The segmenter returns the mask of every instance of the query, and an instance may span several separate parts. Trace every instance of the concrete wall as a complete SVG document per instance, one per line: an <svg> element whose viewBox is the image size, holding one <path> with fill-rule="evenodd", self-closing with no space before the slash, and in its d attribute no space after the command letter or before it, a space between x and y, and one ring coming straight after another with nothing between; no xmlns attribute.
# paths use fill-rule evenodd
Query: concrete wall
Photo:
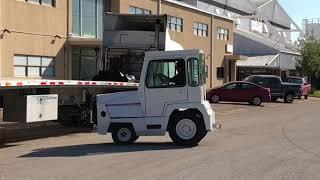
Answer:
<svg viewBox="0 0 320 180"><path fill-rule="evenodd" d="M12 33L5 33L2 38L1 41L2 46L0 54L1 69L0 74L0 78L13 78L13 58L15 54L20 55L49 56L55 58L55 79L63 79L65 74L64 67L65 60L64 55L64 47L68 31L67 11L69 1L56 1L56 7L52 7L36 4L26 2L22 0L1 0L1 4L0 8L1 16L0 15L1 28L9 29ZM57 35L63 37L60 39L53 37Z"/></svg>

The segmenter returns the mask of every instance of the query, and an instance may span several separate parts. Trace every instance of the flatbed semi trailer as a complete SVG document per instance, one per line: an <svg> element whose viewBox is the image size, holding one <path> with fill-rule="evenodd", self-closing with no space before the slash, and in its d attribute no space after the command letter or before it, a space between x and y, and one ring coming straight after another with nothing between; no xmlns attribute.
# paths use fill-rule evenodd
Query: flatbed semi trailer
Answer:
<svg viewBox="0 0 320 180"><path fill-rule="evenodd" d="M138 87L138 83L119 82L109 81L88 81L66 80L12 80L9 79L5 80L0 80L0 108L3 108L3 121L12 122L20 122L24 123L54 120L58 120L65 124L90 124L95 122L95 99L97 94L124 91L136 90ZM58 107L58 111L54 112L54 107ZM37 102L33 102L35 98Z"/></svg>

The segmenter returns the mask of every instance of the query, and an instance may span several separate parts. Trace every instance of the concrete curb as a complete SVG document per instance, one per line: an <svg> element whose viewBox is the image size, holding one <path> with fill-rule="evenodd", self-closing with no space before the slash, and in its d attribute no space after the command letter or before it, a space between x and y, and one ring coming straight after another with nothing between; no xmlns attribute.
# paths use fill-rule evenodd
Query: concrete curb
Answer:
<svg viewBox="0 0 320 180"><path fill-rule="evenodd" d="M314 100L320 100L320 97L316 97L310 96L307 98Z"/></svg>

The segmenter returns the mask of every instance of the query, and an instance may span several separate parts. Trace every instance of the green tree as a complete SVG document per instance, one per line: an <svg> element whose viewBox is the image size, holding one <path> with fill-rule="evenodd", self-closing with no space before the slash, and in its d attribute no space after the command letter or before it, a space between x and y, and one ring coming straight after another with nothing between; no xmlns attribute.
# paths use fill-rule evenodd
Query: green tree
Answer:
<svg viewBox="0 0 320 180"><path fill-rule="evenodd" d="M300 50L302 57L297 60L297 69L301 75L305 75L313 77L320 78L320 41L313 39L308 39L310 40L301 41L300 44Z"/></svg>

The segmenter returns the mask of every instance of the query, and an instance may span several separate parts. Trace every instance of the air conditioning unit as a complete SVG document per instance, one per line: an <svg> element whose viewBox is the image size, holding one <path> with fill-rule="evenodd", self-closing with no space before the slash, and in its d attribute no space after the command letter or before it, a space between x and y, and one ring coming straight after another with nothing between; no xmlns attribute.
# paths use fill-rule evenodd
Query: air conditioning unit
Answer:
<svg viewBox="0 0 320 180"><path fill-rule="evenodd" d="M225 47L226 53L233 53L234 52L234 48L233 45L228 44L227 43Z"/></svg>

